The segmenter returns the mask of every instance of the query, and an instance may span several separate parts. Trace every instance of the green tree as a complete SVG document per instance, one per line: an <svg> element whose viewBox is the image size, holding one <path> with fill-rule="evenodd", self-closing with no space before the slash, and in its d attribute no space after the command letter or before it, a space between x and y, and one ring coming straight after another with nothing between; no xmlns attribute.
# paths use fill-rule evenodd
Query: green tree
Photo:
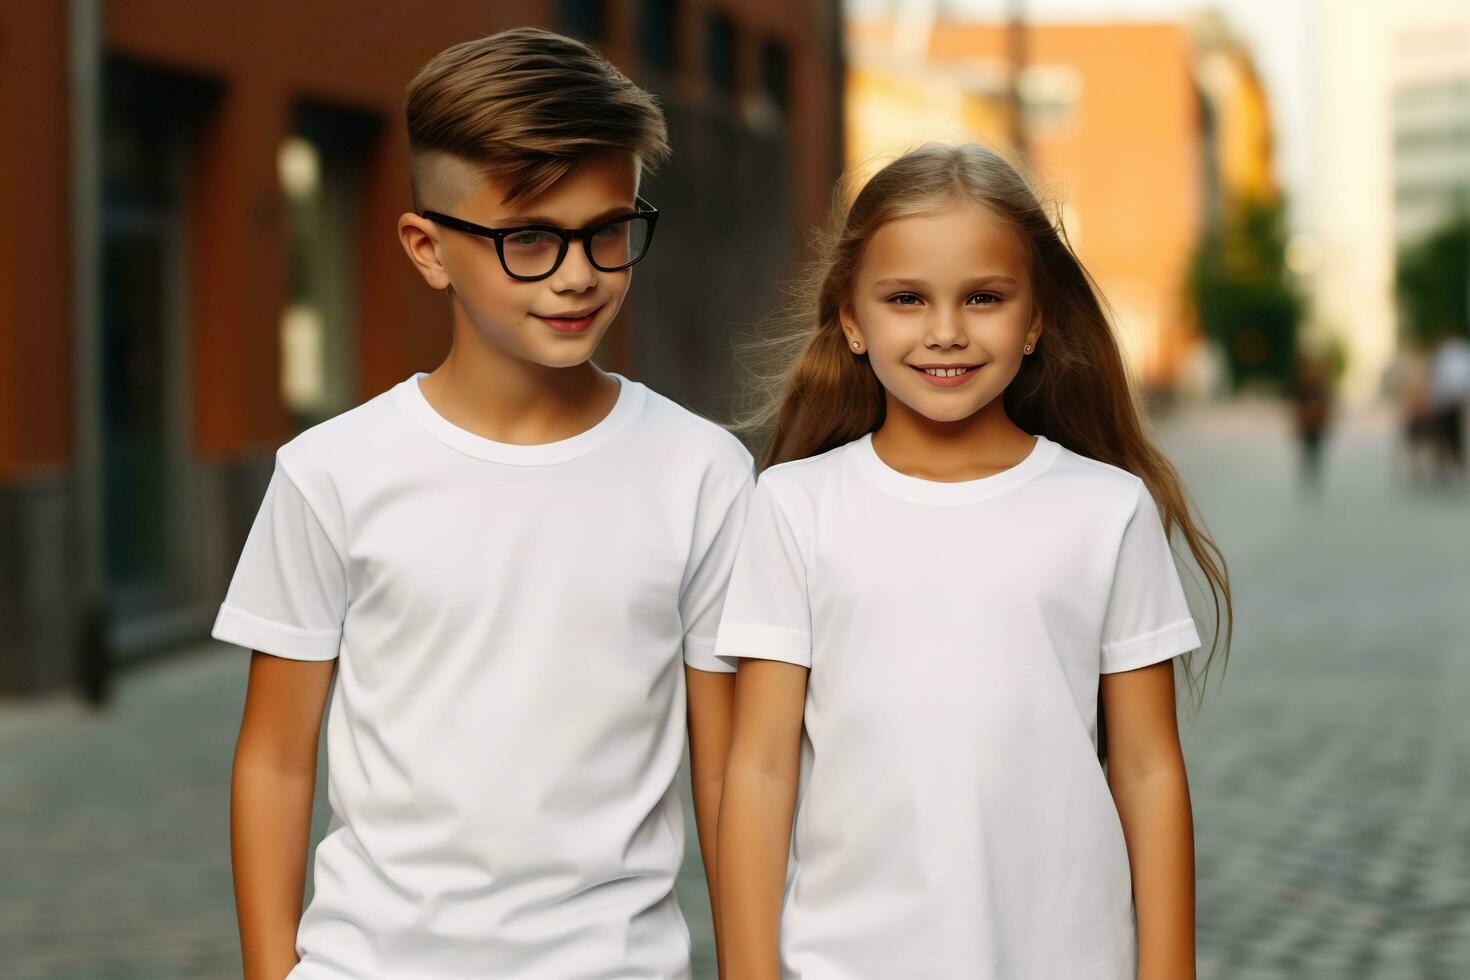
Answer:
<svg viewBox="0 0 1470 980"><path fill-rule="evenodd" d="M1420 242L1399 252L1396 273L1396 290L1404 333L1423 342L1431 341L1442 329L1470 336L1470 213L1462 211L1458 216L1429 234Z"/></svg>
<svg viewBox="0 0 1470 980"><path fill-rule="evenodd" d="M1190 266L1190 285L1203 333L1222 343L1230 364L1232 381L1237 389L1249 380L1263 380L1279 386L1289 379L1296 351L1297 331L1304 305L1288 276L1285 261L1286 238L1283 204L1278 200L1245 200L1235 202L1222 221L1203 235Z"/></svg>

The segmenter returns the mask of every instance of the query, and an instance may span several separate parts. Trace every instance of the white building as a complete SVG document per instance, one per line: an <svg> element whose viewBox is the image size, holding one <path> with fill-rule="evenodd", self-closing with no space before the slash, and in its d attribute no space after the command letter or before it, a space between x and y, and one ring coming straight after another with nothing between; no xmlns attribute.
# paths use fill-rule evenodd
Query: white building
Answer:
<svg viewBox="0 0 1470 980"><path fill-rule="evenodd" d="M1350 354L1344 395L1356 401L1379 392L1383 374L1396 350L1397 318L1394 297L1394 268L1399 242L1407 242L1449 214L1446 204L1470 179L1470 2L1454 0L1316 0L1313 35L1312 164L1303 225L1312 242L1304 268L1311 285L1316 330L1343 339Z"/></svg>
<svg viewBox="0 0 1470 980"><path fill-rule="evenodd" d="M1413 244L1451 218L1458 209L1470 210L1470 5L1461 5L1460 22L1407 26L1394 35L1392 107L1395 232L1400 246Z"/></svg>

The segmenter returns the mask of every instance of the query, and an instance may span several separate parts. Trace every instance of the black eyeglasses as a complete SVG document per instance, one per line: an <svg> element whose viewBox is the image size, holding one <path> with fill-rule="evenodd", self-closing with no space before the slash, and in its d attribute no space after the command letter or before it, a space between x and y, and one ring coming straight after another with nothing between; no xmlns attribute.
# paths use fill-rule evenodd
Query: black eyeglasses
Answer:
<svg viewBox="0 0 1470 980"><path fill-rule="evenodd" d="M653 237L658 211L638 196L633 213L618 216L575 230L543 225L491 228L433 211L419 212L420 216L446 227L492 240L506 274L519 281L537 281L551 276L565 259L571 240L580 240L591 266L601 271L612 272L631 267L645 255Z"/></svg>

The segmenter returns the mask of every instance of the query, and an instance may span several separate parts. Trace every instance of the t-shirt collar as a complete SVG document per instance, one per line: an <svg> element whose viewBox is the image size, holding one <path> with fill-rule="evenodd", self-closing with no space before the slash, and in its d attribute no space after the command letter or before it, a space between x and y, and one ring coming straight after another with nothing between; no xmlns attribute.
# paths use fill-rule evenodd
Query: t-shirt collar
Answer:
<svg viewBox="0 0 1470 980"><path fill-rule="evenodd" d="M934 481L912 476L894 469L881 459L872 446L872 432L849 444L848 456L861 477L877 489L894 497L925 504L965 504L989 498L1017 487L1043 472L1053 463L1060 451L1060 445L1039 434L1030 453L1018 463L993 475L973 480L953 482Z"/></svg>
<svg viewBox="0 0 1470 980"><path fill-rule="evenodd" d="M424 431L446 445L467 455L492 462L517 465L544 465L565 462L586 454L612 437L639 413L645 400L646 387L615 372L607 372L619 382L618 397L609 413L588 429L567 438L547 443L524 445L495 441L461 428L440 415L425 398L419 384L427 372L418 372L396 385L393 391L394 401Z"/></svg>

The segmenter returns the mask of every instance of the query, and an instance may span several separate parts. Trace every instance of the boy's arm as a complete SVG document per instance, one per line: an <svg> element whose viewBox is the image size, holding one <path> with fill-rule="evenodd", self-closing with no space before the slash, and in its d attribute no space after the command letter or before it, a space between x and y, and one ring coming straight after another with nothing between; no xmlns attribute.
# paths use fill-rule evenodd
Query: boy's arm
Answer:
<svg viewBox="0 0 1470 980"><path fill-rule="evenodd" d="M734 673L707 671L686 666L687 710L693 802L702 861L707 880L715 937L717 962L722 964L722 942L716 873L717 827L723 780L731 734L735 686Z"/></svg>
<svg viewBox="0 0 1470 980"><path fill-rule="evenodd" d="M808 668L785 662L742 658L737 671L734 726L720 807L717 868L728 980L780 980L779 927L799 769L800 746Z"/></svg>
<svg viewBox="0 0 1470 980"><path fill-rule="evenodd" d="M295 942L301 912L316 772L318 739L325 700L331 683L334 660L292 660L253 651L243 717L232 770L231 813L231 854L245 980L282 980L297 962Z"/></svg>
<svg viewBox="0 0 1470 980"><path fill-rule="evenodd" d="M1192 818L1187 778L1177 730L1172 659L1138 669L1101 675L1101 688L1108 741L1108 780L1122 824L1130 862L1138 929L1139 980L1192 980L1195 976L1195 892Z"/></svg>

